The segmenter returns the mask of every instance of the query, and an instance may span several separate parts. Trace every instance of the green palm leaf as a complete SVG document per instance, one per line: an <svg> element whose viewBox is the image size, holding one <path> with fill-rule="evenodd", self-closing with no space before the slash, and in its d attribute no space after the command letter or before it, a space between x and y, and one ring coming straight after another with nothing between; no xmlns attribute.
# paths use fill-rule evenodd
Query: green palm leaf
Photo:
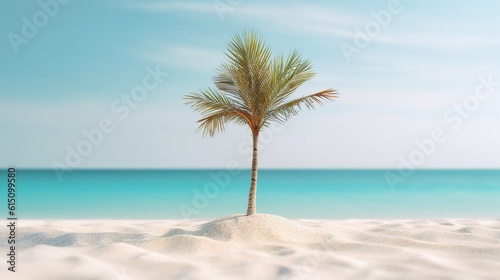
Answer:
<svg viewBox="0 0 500 280"><path fill-rule="evenodd" d="M303 106L309 109L314 109L316 105L322 105L326 102L338 97L336 90L328 89L317 93L292 100L282 104L275 108L269 111L267 117L266 121L276 121L281 123L285 122L292 117L298 115Z"/></svg>
<svg viewBox="0 0 500 280"><path fill-rule="evenodd" d="M201 90L201 93L192 93L185 96L186 104L190 105L194 110L199 112L205 116L205 117L199 120L200 124L198 130L203 130L203 136L207 135L212 136L217 132L223 132L226 124L232 121L239 124L248 123L249 117L248 119L249 114L238 106L224 94L209 88Z"/></svg>

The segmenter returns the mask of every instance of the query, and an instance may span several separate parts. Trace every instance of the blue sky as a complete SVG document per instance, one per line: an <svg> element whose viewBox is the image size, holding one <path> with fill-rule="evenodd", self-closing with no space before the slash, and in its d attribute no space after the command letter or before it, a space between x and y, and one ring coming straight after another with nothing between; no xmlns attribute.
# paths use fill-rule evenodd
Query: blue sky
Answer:
<svg viewBox="0 0 500 280"><path fill-rule="evenodd" d="M262 35L277 54L297 49L313 64L318 75L295 93L299 96L334 87L340 92L340 99L315 111L306 111L282 127L274 127L263 136L260 166L270 168L396 168L408 162L416 168L498 168L500 104L500 61L499 1L355 1L185 1L43 1L3 1L0 5L0 62L0 108L1 120L0 165L48 168L55 165L73 168L220 168L230 164L249 166L249 130L229 124L227 132L208 139L195 132L198 116L183 104L182 95L211 84L217 66L223 61L227 42L238 31L251 28ZM78 152L78 145L88 140L84 133L98 129L103 121L114 128L88 149L69 164L67 159L72 150ZM162 73L159 79L150 79L155 86L130 107L125 101L154 71ZM440 141L431 140L436 129L443 133ZM117 107L129 106L127 115ZM346 57L346 46L354 53Z"/></svg>

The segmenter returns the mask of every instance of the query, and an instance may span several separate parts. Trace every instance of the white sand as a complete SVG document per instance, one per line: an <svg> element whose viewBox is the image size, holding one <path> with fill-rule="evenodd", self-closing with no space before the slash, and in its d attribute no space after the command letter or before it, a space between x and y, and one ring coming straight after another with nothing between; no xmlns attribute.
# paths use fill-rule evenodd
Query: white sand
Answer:
<svg viewBox="0 0 500 280"><path fill-rule="evenodd" d="M19 221L18 236L20 246L16 273L8 272L4 260L0 272L0 279L70 280L75 279L131 280L150 279L305 279L500 279L500 220L467 220L463 219L429 220L397 220L393 221L357 220L332 221L312 220L291 221L278 216L261 214L250 217L235 215L209 222L155 221L108 221L104 220L88 221ZM0 248L5 260L6 247L5 241ZM2 240L7 232L2 228Z"/></svg>

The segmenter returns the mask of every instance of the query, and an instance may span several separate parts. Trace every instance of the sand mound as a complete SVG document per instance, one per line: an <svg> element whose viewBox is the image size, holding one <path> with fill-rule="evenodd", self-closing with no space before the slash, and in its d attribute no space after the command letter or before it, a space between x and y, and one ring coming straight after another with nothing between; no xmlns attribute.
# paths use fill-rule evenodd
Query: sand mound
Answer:
<svg viewBox="0 0 500 280"><path fill-rule="evenodd" d="M256 214L251 216L241 215L231 215L200 225L196 230L188 230L177 228L171 230L164 235L167 237L183 235L201 236L220 241L230 241L254 243L270 243L281 242L279 243L298 242L302 243L313 242L320 242L328 239L332 235L326 230L322 230L304 225L284 218L276 215L262 214Z"/></svg>

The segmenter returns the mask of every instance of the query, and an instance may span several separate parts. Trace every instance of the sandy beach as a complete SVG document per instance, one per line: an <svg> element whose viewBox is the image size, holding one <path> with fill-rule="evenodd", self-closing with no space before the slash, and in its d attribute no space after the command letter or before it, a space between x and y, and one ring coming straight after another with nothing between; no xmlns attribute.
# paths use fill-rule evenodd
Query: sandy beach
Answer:
<svg viewBox="0 0 500 280"><path fill-rule="evenodd" d="M17 273L8 272L5 261L0 274L1 279L73 280L80 279L118 280L159 279L374 279L500 279L500 220L447 219L429 220L290 220L274 215L259 214L250 217L234 215L211 221L158 220L152 221L108 220L81 220L61 221L19 220ZM3 242L2 253L8 249Z"/></svg>

